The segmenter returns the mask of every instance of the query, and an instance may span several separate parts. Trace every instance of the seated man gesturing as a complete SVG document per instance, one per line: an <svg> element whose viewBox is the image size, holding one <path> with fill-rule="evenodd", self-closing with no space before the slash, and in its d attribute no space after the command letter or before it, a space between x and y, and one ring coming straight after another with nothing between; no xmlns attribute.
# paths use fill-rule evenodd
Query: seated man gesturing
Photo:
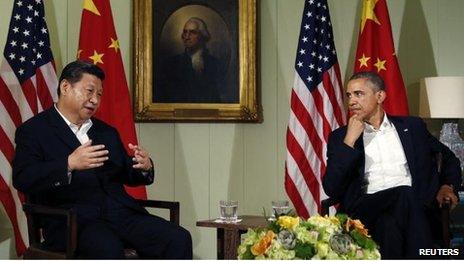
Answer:
<svg viewBox="0 0 464 261"><path fill-rule="evenodd" d="M192 259L192 245L190 233L183 228L156 216L151 215L125 192L123 185L152 184L155 177L152 162L147 151L138 145L128 144L134 156L128 156L116 129L101 121L92 117L98 109L103 91L104 72L94 64L76 60L64 68L59 81L58 94L58 102L52 107L31 118L16 130L16 154L13 164L13 184L18 190L46 205L72 208L77 215L78 233L77 258L103 259L124 259L124 244L128 244L136 250L142 258L153 258ZM51 249L63 251L66 245L65 228L65 220L51 218L43 219L45 246Z"/></svg>

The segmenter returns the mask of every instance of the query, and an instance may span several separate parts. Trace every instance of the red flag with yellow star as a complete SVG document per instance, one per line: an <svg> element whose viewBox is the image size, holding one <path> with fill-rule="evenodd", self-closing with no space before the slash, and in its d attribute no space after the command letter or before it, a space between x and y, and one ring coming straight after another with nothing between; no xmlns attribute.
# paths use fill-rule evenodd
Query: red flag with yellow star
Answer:
<svg viewBox="0 0 464 261"><path fill-rule="evenodd" d="M362 0L363 4L358 42L354 72L369 71L376 71L381 75L385 82L387 97L384 103L384 108L387 113L394 115L408 115L408 107L407 96L397 58L395 51L391 27L387 5L385 0Z"/></svg>
<svg viewBox="0 0 464 261"><path fill-rule="evenodd" d="M78 59L91 61L105 71L104 90L100 107L95 116L100 119L113 126L118 130L126 150L130 151L127 143L138 144L137 141L129 92L121 56L121 52L113 21L110 3L108 0L85 0L82 15L78 53ZM146 191L144 186L138 187L126 187L126 191L134 197L141 199L146 199Z"/></svg>

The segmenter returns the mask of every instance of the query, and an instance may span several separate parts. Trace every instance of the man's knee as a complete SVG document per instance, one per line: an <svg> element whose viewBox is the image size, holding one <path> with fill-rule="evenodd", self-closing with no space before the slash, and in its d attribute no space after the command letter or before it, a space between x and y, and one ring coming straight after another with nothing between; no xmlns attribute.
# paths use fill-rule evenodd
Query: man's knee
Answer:
<svg viewBox="0 0 464 261"><path fill-rule="evenodd" d="M78 257L82 258L99 259L124 259L124 246L120 238L109 228L104 225L100 224L94 224L83 229L80 234L77 247L77 251Z"/></svg>
<svg viewBox="0 0 464 261"><path fill-rule="evenodd" d="M192 238L190 232L184 228L179 226L175 231L170 239L171 239L170 245L172 245L176 247L179 251L184 253L185 258L190 259L191 259L192 251Z"/></svg>
<svg viewBox="0 0 464 261"><path fill-rule="evenodd" d="M189 231L184 228L180 226L173 230L174 231L169 239L170 241L168 245L170 249L167 250L167 254L166 258L185 259L192 259L192 237ZM175 256L169 256L173 254Z"/></svg>
<svg viewBox="0 0 464 261"><path fill-rule="evenodd" d="M102 259L125 259L123 243L118 240L112 240L104 242L104 241L95 240L95 241L80 242L77 247L77 253L79 258Z"/></svg>

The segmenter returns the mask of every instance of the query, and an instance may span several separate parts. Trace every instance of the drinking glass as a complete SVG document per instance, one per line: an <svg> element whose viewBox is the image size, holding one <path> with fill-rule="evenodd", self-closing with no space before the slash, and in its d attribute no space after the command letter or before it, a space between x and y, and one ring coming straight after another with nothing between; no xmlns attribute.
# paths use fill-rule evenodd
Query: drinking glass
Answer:
<svg viewBox="0 0 464 261"><path fill-rule="evenodd" d="M238 201L234 200L220 200L219 204L220 210L220 219L225 222L227 223L231 223L236 222L238 218L237 217Z"/></svg>
<svg viewBox="0 0 464 261"><path fill-rule="evenodd" d="M272 208L273 216L276 218L282 215L283 215L287 214L290 208L289 206L289 202L286 200L274 200L276 201L272 201Z"/></svg>

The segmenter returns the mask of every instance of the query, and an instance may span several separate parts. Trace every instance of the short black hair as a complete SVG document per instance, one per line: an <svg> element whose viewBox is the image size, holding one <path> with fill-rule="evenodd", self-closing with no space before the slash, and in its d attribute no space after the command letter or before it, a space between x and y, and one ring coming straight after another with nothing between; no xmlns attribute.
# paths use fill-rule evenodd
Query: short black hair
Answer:
<svg viewBox="0 0 464 261"><path fill-rule="evenodd" d="M368 80L373 86L375 91L385 91L385 85L383 80L379 74L375 72L371 71L364 71L362 72L358 72L354 74L350 77L349 81L357 79L361 79L363 78Z"/></svg>
<svg viewBox="0 0 464 261"><path fill-rule="evenodd" d="M67 80L69 83L73 84L81 80L84 73L90 74L95 76L103 81L105 77L104 71L99 67L90 62L81 60L76 60L66 65L63 70L60 77L57 92L58 96L60 96L60 85L63 80Z"/></svg>

